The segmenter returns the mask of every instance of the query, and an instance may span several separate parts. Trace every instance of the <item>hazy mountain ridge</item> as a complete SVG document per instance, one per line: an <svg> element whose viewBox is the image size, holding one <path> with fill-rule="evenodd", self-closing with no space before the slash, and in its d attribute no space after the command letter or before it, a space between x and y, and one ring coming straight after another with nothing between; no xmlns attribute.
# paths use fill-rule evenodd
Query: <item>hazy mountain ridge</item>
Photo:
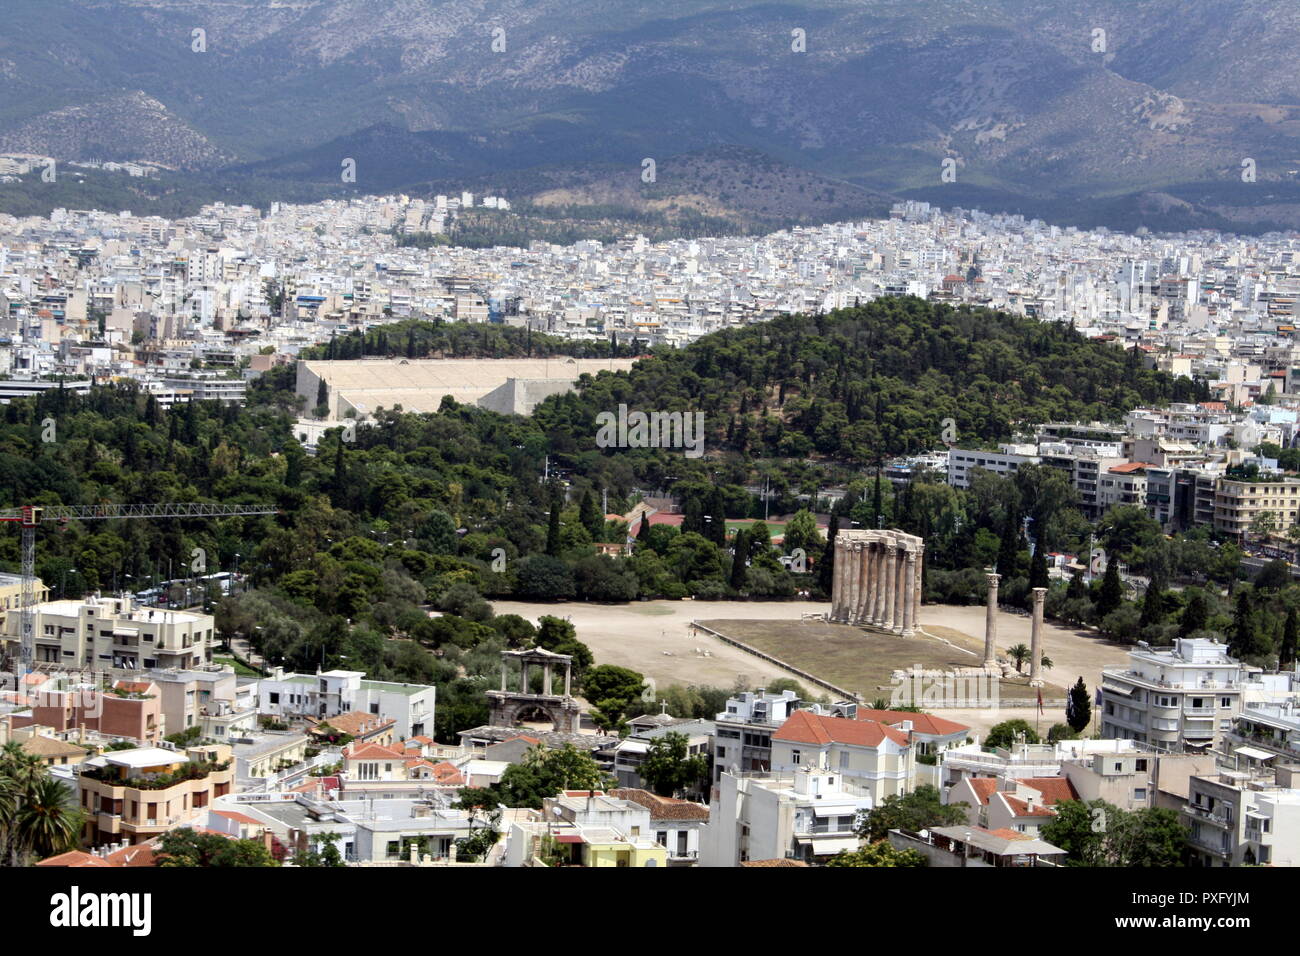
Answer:
<svg viewBox="0 0 1300 956"><path fill-rule="evenodd" d="M752 5L690 0L664 8L607 0L33 0L10 0L19 29L0 38L0 73L30 94L0 107L0 144L21 141L34 152L87 149L64 120L94 113L94 104L138 90L165 110L178 135L148 129L147 109L120 113L121 137L155 151L131 157L208 170L233 162L274 175L336 178L340 159L364 151L380 129L408 130L417 136L388 136L382 181L392 185L557 165L628 163L728 145L747 147L868 191L941 196L940 163L947 156L958 160L958 182L1000 202L1041 203L1142 192L1180 193L1192 184L1221 183L1215 203L1245 223L1256 206L1285 210L1300 199L1292 180L1300 165L1300 64L1290 53L1300 39L1300 4L1262 0L990 0L982 4L916 0L800 0ZM1240 163L1247 155L1258 162L1258 184L1240 183ZM791 52L791 30L807 30L807 53ZM190 51L194 28L205 30L206 53ZM1093 29L1106 30L1106 51L1093 52ZM505 53L492 52L493 29L504 29Z"/></svg>

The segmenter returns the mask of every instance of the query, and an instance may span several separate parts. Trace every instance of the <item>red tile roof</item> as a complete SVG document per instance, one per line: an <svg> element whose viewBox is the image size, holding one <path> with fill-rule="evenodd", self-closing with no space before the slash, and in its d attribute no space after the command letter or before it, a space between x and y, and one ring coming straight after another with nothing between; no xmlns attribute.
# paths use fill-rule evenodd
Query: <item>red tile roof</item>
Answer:
<svg viewBox="0 0 1300 956"><path fill-rule="evenodd" d="M998 779L994 777L974 777L967 780L968 784L974 792L980 806L986 805L997 790Z"/></svg>
<svg viewBox="0 0 1300 956"><path fill-rule="evenodd" d="M793 713L773 736L772 740L822 745L834 742L867 747L879 747L886 738L901 746L906 746L908 742L907 734L877 721L850 719L817 715L805 710L798 710Z"/></svg>
<svg viewBox="0 0 1300 956"><path fill-rule="evenodd" d="M878 710L866 708L857 708L857 719L877 721L895 727L903 721L911 720L914 732L936 736L944 736L969 732L971 727L929 714L887 710Z"/></svg>
<svg viewBox="0 0 1300 956"><path fill-rule="evenodd" d="M1042 817L1055 815L1053 811L1042 805L1031 807L1026 801L1013 796L1007 793L999 794L1016 817Z"/></svg>
<svg viewBox="0 0 1300 956"><path fill-rule="evenodd" d="M393 747L389 747L374 743L363 742L350 744L344 750L344 758L351 760L406 760L406 752Z"/></svg>
<svg viewBox="0 0 1300 956"><path fill-rule="evenodd" d="M1079 794L1068 777L1021 778L1019 782L1038 791L1042 794L1044 805L1050 806L1061 800L1080 800Z"/></svg>

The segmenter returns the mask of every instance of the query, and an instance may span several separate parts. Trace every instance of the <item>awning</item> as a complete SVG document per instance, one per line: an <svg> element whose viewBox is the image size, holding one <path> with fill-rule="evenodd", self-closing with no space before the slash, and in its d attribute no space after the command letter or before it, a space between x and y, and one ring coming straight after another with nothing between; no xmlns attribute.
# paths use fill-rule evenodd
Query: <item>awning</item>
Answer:
<svg viewBox="0 0 1300 956"><path fill-rule="evenodd" d="M1257 748L1246 746L1235 748L1234 753L1255 760L1266 760L1271 759L1277 755Z"/></svg>
<svg viewBox="0 0 1300 956"><path fill-rule="evenodd" d="M581 835L571 834L560 834L555 837L555 841L558 843L571 844L580 844L585 842L583 837Z"/></svg>

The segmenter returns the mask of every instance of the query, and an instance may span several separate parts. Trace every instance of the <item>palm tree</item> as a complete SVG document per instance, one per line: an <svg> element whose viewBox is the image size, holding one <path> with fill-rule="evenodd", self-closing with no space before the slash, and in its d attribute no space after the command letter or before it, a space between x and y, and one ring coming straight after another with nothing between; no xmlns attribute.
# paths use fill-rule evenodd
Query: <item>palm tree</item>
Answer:
<svg viewBox="0 0 1300 956"><path fill-rule="evenodd" d="M40 859L73 849L77 845L84 821L84 813L71 801L69 792L59 780L45 776L28 793L16 820L23 845L31 854Z"/></svg>
<svg viewBox="0 0 1300 956"><path fill-rule="evenodd" d="M1015 664L1017 673L1020 674L1023 663L1031 656L1030 648L1023 643L1012 646L1007 650Z"/></svg>
<svg viewBox="0 0 1300 956"><path fill-rule="evenodd" d="M41 858L73 848L78 842L84 819L82 812L70 801L69 794L60 782L50 777L38 758L24 750L18 743L12 741L0 748L0 851L9 866L22 865L30 856Z"/></svg>
<svg viewBox="0 0 1300 956"><path fill-rule="evenodd" d="M1050 657L1046 655L1040 655L1040 667L1044 669L1050 669L1054 667L1054 664Z"/></svg>

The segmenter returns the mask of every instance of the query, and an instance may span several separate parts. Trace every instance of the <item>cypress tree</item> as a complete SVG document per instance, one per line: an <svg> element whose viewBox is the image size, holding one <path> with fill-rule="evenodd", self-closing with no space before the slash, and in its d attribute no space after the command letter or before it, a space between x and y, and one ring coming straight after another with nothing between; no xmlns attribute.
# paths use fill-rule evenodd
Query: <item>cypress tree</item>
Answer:
<svg viewBox="0 0 1300 956"><path fill-rule="evenodd" d="M598 510L592 493L590 489L584 492L580 505L579 521L592 537L593 541L599 541L604 531L604 516Z"/></svg>
<svg viewBox="0 0 1300 956"><path fill-rule="evenodd" d="M747 576L746 561L749 545L748 536L743 528L738 530L733 541L734 553L729 583L732 590L739 592L743 591L746 585Z"/></svg>
<svg viewBox="0 0 1300 956"><path fill-rule="evenodd" d="M1019 522L1014 514L1009 513L1003 530L997 562L997 572L1006 578L1015 574L1018 566L1019 556Z"/></svg>
<svg viewBox="0 0 1300 956"><path fill-rule="evenodd" d="M558 556L560 547L560 503L558 494L553 488L550 495L550 506L545 551L548 556Z"/></svg>
<svg viewBox="0 0 1300 956"><path fill-rule="evenodd" d="M835 555L834 543L839 529L839 516L837 512L832 510L827 531L826 544L821 556L818 567L818 587L828 596L832 593Z"/></svg>
<svg viewBox="0 0 1300 956"><path fill-rule="evenodd" d="M1118 561L1109 559L1096 604L1098 619L1103 619L1108 615L1119 608L1123 602L1123 590L1118 571Z"/></svg>
<svg viewBox="0 0 1300 956"><path fill-rule="evenodd" d="M1030 564L1029 584L1031 588L1039 587L1048 588L1050 581L1045 553L1045 549L1040 544L1035 547Z"/></svg>
<svg viewBox="0 0 1300 956"><path fill-rule="evenodd" d="M1283 633L1279 656L1279 669L1289 669L1296 663L1298 644L1300 644L1300 618L1295 607L1288 609L1283 628Z"/></svg>
<svg viewBox="0 0 1300 956"><path fill-rule="evenodd" d="M1194 632L1206 629L1208 621L1208 604L1203 593L1198 590L1192 593L1182 613L1179 625L1179 637L1187 637Z"/></svg>
<svg viewBox="0 0 1300 956"><path fill-rule="evenodd" d="M1074 732L1080 733L1087 727L1091 720L1091 701L1087 687L1080 676L1074 686L1070 689L1066 709L1066 721Z"/></svg>

